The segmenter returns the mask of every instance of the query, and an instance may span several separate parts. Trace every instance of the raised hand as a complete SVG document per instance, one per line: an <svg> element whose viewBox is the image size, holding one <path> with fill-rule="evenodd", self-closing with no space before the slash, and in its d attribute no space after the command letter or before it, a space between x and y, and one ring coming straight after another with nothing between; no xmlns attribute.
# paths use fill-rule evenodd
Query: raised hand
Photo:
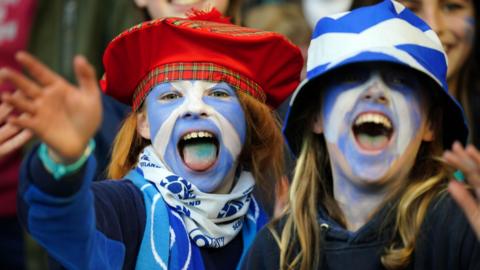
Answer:
<svg viewBox="0 0 480 270"><path fill-rule="evenodd" d="M73 162L81 156L87 145L89 139L93 136L100 124L102 116L101 98L94 70L84 57L78 56L74 59L74 69L79 86L71 84L30 55L24 51L16 54L16 60L31 74L32 80L20 73L6 68L0 70L0 81L7 80L14 84L22 94L18 95L4 94L1 99L22 113L19 117L9 117L8 123L18 128L31 130L47 145L60 162L67 163Z"/></svg>
<svg viewBox="0 0 480 270"><path fill-rule="evenodd" d="M7 119L10 115L13 110L13 107L5 103L0 103L0 158L1 158L14 151L20 148L27 142L32 138L32 132L27 129L23 129L11 124L6 122ZM14 95L21 95L21 91L17 91Z"/></svg>
<svg viewBox="0 0 480 270"><path fill-rule="evenodd" d="M479 240L480 240L480 152L472 145L470 145L465 148L459 143L455 142L451 151L446 151L443 155L444 160L453 167L462 171L469 185L472 187L476 197L467 189L465 185L453 180L449 183L449 191L456 202L460 205L467 217Z"/></svg>

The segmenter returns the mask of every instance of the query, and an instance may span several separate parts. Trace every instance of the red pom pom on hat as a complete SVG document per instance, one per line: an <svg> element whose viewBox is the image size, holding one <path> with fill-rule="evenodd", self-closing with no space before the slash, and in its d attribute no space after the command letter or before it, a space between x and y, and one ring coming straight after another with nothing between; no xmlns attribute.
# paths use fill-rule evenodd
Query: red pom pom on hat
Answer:
<svg viewBox="0 0 480 270"><path fill-rule="evenodd" d="M200 20L214 22L229 24L232 24L230 20L230 17L226 17L221 14L216 8L213 8L209 11L200 10L193 8L187 12L186 15L187 15L187 19L192 20Z"/></svg>
<svg viewBox="0 0 480 270"><path fill-rule="evenodd" d="M204 80L228 83L238 91L243 91L275 108L287 97L291 94L299 83L303 60L300 50L283 36L276 33L233 25L215 9L209 12L192 11L189 18L168 18L150 21L135 26L116 37L108 46L103 57L105 75L101 85L105 93L124 103L132 105L133 110L137 110L150 90L159 83L182 80Z"/></svg>

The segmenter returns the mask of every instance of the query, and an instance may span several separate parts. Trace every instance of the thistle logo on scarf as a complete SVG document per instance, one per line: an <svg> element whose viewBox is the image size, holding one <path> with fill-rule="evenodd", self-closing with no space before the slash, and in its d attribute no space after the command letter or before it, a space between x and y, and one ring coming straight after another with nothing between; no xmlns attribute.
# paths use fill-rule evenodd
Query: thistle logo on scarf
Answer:
<svg viewBox="0 0 480 270"><path fill-rule="evenodd" d="M149 145L140 155L137 170L140 170L146 180L152 182L157 188L166 204L181 216L189 236L197 246L202 247L206 246L216 248L222 247L229 243L241 230L251 201L251 195L254 185L254 180L252 175L248 172L242 172L237 181L230 194L211 194L202 192L187 180L170 172L162 163L155 154L153 148Z"/></svg>

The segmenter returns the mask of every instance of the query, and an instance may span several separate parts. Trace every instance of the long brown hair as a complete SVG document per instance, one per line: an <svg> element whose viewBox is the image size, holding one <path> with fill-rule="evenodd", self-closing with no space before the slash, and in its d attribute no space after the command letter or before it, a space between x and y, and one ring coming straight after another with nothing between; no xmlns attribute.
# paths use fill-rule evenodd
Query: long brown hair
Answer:
<svg viewBox="0 0 480 270"><path fill-rule="evenodd" d="M268 106L245 93L241 92L237 92L238 97L243 108L247 125L247 134L244 147L240 156L239 165L243 168L252 172L258 187L272 195L274 183L282 176L284 163L283 162L283 138L279 127L279 123L272 111ZM143 148L152 143L140 136L137 131L137 112L132 112L125 120L121 128L114 141L111 159L108 169L108 177L114 179L120 179L136 166L138 157Z"/></svg>
<svg viewBox="0 0 480 270"><path fill-rule="evenodd" d="M323 135L317 135L313 133L311 124L318 109L314 106L310 106L294 119L304 123L302 147L297 162L289 196L289 202L285 211L286 216L285 224L279 236L271 224L270 229L280 248L280 269L317 269L321 266L322 241L317 209L320 207L325 210L326 214L345 227L345 220L333 194L333 182L329 160ZM388 269L402 269L410 263L419 231L432 200L445 192L447 183L447 176L450 172L438 158L443 153L443 142L441 134L442 126L442 111L441 104L430 104L430 109L427 116L435 133L435 140L431 142L423 142L417 154L415 164L408 176L408 180L402 188L387 196L384 202L378 209L382 209L387 203L394 203L387 215L393 218L393 231L391 237L391 243L386 246L384 252L381 256L381 263ZM319 100L318 90L315 97L309 97L309 100ZM438 100L438 97L433 97L428 100Z"/></svg>

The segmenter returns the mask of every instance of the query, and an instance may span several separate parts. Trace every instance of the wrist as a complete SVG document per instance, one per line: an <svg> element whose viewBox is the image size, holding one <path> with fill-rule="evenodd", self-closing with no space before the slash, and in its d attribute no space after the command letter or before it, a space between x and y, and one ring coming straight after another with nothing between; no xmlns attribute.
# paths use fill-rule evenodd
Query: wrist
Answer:
<svg viewBox="0 0 480 270"><path fill-rule="evenodd" d="M69 161L62 159L60 156L50 149L43 143L40 146L38 152L39 157L47 171L52 174L55 180L58 180L64 176L71 174L79 170L84 164L95 149L95 143L93 139L90 139L86 148L83 153L78 159Z"/></svg>

